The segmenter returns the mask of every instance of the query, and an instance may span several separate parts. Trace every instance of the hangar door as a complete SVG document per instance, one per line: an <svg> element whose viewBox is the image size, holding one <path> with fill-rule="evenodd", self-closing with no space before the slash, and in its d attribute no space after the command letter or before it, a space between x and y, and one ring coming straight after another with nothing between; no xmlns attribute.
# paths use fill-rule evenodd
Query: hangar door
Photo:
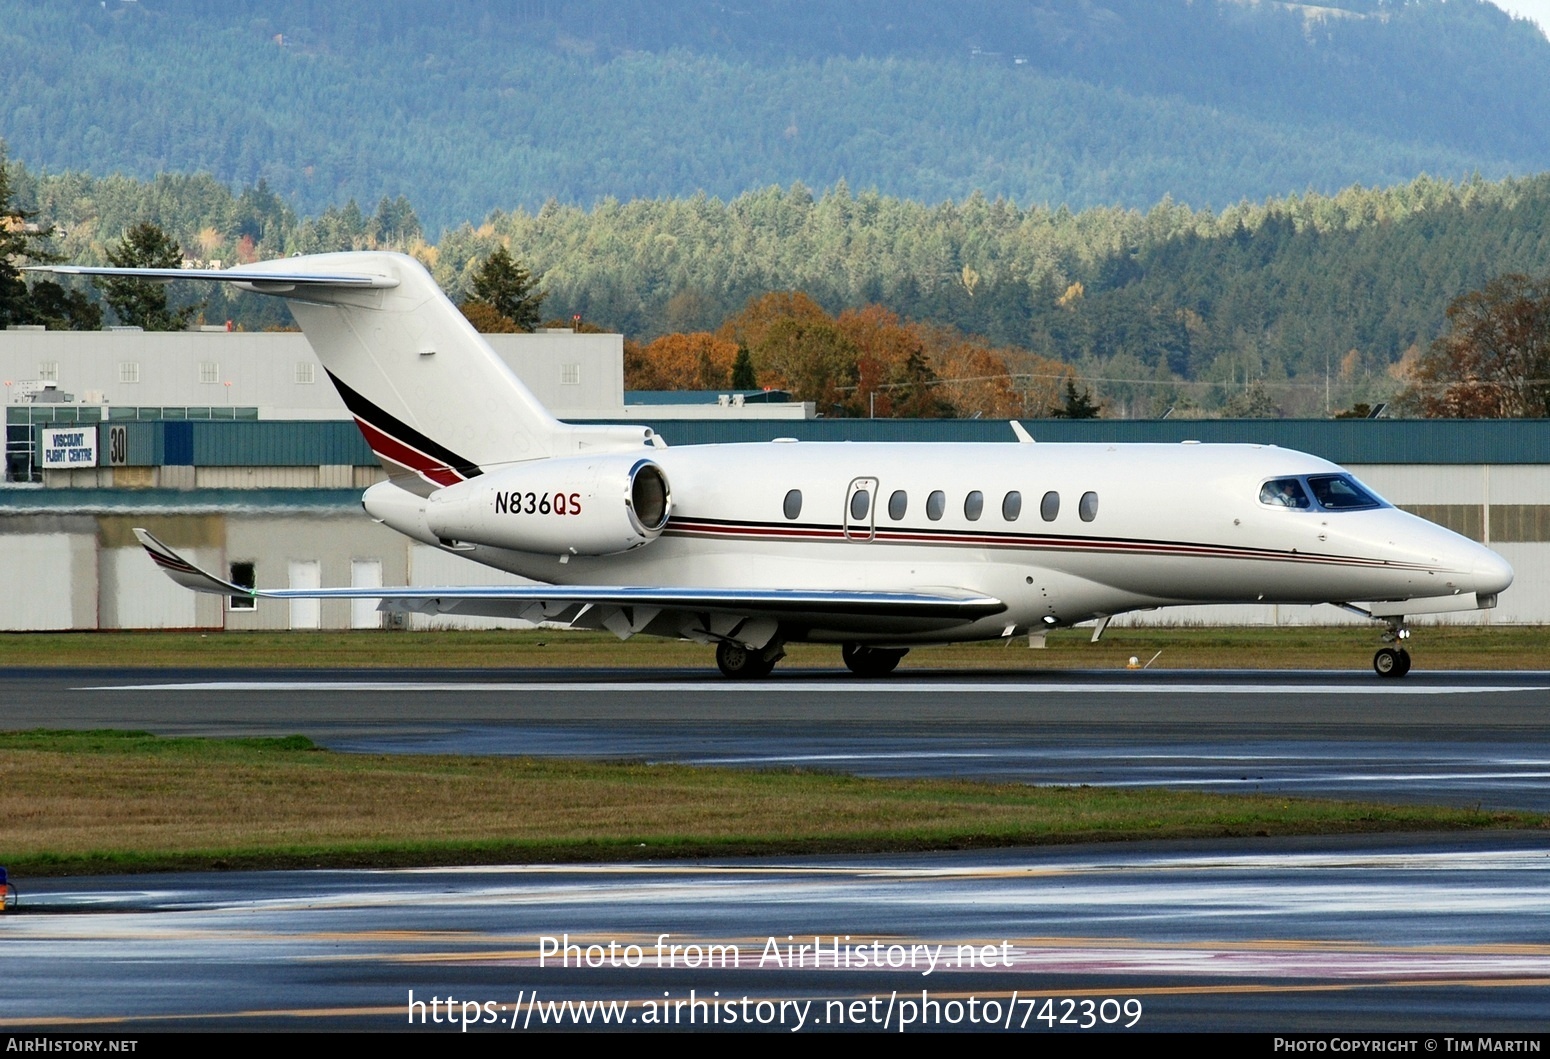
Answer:
<svg viewBox="0 0 1550 1059"><path fill-rule="evenodd" d="M289 628L294 629L318 629L321 625L321 613L320 600L314 599L293 599L289 601ZM291 560L289 564L289 587L293 589L318 589L321 585L319 560Z"/></svg>
<svg viewBox="0 0 1550 1059"><path fill-rule="evenodd" d="M377 609L379 600L375 599L352 599L351 604L351 629L371 629L380 628L382 624L382 615ZM351 586L358 588L380 588L382 584L382 560L351 560Z"/></svg>

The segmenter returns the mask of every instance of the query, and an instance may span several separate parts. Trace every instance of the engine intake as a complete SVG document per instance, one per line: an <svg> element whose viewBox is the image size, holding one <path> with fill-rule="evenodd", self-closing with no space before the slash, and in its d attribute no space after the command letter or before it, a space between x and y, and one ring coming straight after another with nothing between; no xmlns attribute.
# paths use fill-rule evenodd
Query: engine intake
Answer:
<svg viewBox="0 0 1550 1059"><path fill-rule="evenodd" d="M571 457L541 460L478 476L433 493L426 506L426 526L444 542L474 543L526 552L594 556L615 554L645 545L659 536L671 517L671 492L667 477L655 462L628 454L607 454L594 457Z"/></svg>

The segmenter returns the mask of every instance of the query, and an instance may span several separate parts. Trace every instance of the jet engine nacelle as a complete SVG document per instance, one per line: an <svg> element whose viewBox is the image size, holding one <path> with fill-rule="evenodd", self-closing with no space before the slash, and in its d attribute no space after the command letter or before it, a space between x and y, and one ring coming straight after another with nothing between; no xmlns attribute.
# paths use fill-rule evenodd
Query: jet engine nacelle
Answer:
<svg viewBox="0 0 1550 1059"><path fill-rule="evenodd" d="M658 464L630 453L540 460L481 475L433 493L425 506L426 525L440 540L491 546L526 552L587 556L611 555L641 546L659 537L670 516L671 494L666 476Z"/></svg>

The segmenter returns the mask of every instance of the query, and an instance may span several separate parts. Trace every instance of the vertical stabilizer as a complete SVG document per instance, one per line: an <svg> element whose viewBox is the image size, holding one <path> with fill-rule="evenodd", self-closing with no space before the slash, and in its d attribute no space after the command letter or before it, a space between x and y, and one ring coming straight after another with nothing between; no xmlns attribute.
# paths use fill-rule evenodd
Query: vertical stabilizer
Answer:
<svg viewBox="0 0 1550 1059"><path fill-rule="evenodd" d="M405 255L386 252L348 252L266 261L229 270L145 269L63 265L33 266L34 270L69 274L227 282L257 293L284 297L334 385L375 453L397 483L421 494L477 476L499 465L573 454L636 450L656 443L648 427L574 426L557 422L445 295L420 263Z"/></svg>
<svg viewBox="0 0 1550 1059"><path fill-rule="evenodd" d="M568 447L559 443L566 428L555 420L445 295L424 268L410 257L389 253L366 253L277 261L272 264L293 272L302 259L311 268L373 272L398 280L396 286L369 290L301 287L286 295L290 308L372 449L396 480L419 478L434 487L455 484L498 464L544 458Z"/></svg>

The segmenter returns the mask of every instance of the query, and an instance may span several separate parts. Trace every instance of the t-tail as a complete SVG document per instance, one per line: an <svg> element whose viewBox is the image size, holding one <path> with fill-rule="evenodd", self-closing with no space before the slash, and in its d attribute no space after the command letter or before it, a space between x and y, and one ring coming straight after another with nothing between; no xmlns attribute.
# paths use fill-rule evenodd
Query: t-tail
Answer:
<svg viewBox="0 0 1550 1059"><path fill-rule="evenodd" d="M421 495L474 478L500 466L558 456L640 450L655 443L648 427L571 426L555 419L444 294L421 264L406 255L386 252L352 252L274 260L227 270L141 269L46 266L49 272L230 282L250 291L283 297L373 452L396 484Z"/></svg>

